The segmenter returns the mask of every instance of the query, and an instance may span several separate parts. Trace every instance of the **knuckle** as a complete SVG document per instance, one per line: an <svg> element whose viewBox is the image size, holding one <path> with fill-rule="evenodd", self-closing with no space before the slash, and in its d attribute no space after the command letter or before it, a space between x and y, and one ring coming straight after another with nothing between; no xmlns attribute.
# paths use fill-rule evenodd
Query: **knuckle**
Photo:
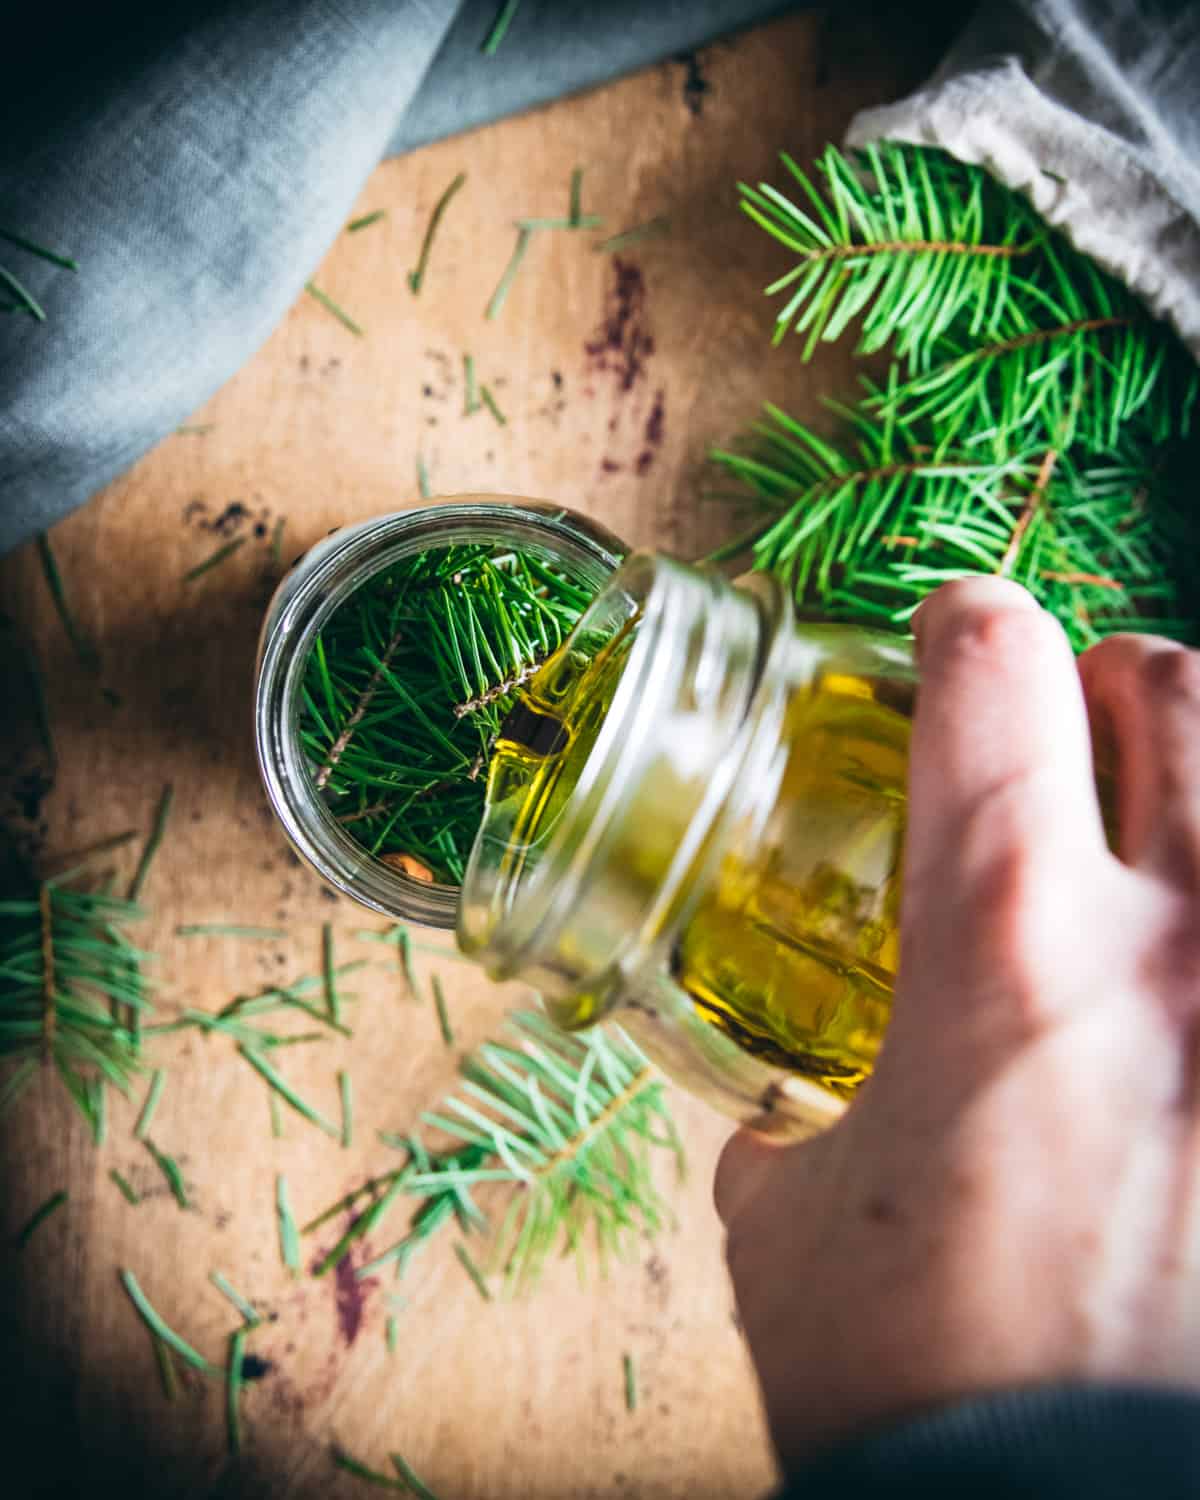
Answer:
<svg viewBox="0 0 1200 1500"><path fill-rule="evenodd" d="M1060 631L1051 617L1040 611L1008 608L991 609L974 606L959 613L943 631L939 645L939 653L944 666L975 671L993 669L1006 671L1021 668L1061 648Z"/></svg>
<svg viewBox="0 0 1200 1500"><path fill-rule="evenodd" d="M1142 678L1147 691L1156 699L1169 699L1200 707L1200 653L1180 646L1165 646L1145 656L1141 666Z"/></svg>

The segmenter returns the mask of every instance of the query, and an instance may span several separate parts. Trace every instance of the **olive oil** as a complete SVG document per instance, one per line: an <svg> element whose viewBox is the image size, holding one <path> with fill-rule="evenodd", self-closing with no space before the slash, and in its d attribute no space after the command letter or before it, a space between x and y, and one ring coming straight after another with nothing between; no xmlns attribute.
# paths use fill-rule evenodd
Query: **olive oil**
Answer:
<svg viewBox="0 0 1200 1500"><path fill-rule="evenodd" d="M800 1075L845 1099L869 1073L886 1026L898 960L899 899L912 690L908 683L831 669L810 674L787 698L777 752L745 818L726 827L719 841L698 846L690 898L678 912L669 952L670 974L701 1018L752 1056ZM580 641L570 641L528 682L495 747L488 789L489 802L512 801L507 875L516 881L544 854L564 808L578 790L616 694L639 621L636 615L592 655ZM606 857L622 870L631 912L650 902L679 851L671 817L643 819ZM573 1025L593 1019L586 1002L573 1011Z"/></svg>

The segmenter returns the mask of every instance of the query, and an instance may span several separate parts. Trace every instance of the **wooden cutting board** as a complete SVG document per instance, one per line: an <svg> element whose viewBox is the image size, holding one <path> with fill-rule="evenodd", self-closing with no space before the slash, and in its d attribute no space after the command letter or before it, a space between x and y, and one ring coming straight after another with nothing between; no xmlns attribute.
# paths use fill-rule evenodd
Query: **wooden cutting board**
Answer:
<svg viewBox="0 0 1200 1500"><path fill-rule="evenodd" d="M289 1277L280 1264L274 1213L275 1174L286 1173L301 1221L397 1159L374 1132L406 1129L450 1087L461 1050L495 1033L520 991L501 992L452 959L421 955L421 973L442 973L461 1047L444 1048L431 1007L403 1000L400 975L354 933L384 925L331 893L290 857L259 789L250 736L251 676L258 625L272 584L271 532L284 519L286 560L341 523L417 503L418 455L437 493L487 492L548 497L598 517L630 542L694 557L730 534L734 520L704 452L736 435L766 398L812 418L820 392L848 389L849 360L838 351L805 368L794 345L770 349L771 308L759 293L787 258L736 211L735 180L780 179L778 148L807 161L861 107L905 92L935 60L938 40L905 19L863 12L852 22L806 13L578 98L379 166L355 209L388 217L337 242L314 278L366 331L360 339L304 296L254 359L190 421L52 537L75 611L104 655L98 680L81 671L47 596L34 548L7 560L0 575L6 610L38 643L60 758L52 791L24 780L39 754L31 725L19 723L3 813L44 852L80 847L125 828L146 829L163 783L175 786L175 813L145 893L161 1011L218 1004L269 979L317 972L321 923L333 922L339 958L376 961L354 984L354 1039L292 1051L287 1075L323 1111L337 1118L336 1071L352 1075L358 1124L349 1150L292 1116L273 1139L265 1087L222 1039L170 1038L154 1054L170 1070L154 1135L182 1163L195 1206L182 1212L131 1132L140 1100L113 1101L106 1144L95 1147L52 1079L41 1080L3 1123L2 1304L12 1495L43 1493L33 1474L68 1476L63 1492L145 1493L349 1497L368 1488L330 1463L334 1442L378 1469L399 1449L443 1498L724 1497L762 1493L774 1477L750 1366L736 1323L709 1186L726 1125L680 1094L673 1104L691 1156L689 1181L670 1190L679 1226L597 1284L579 1285L572 1263L555 1264L530 1300L483 1304L443 1238L406 1277L397 1351L385 1348L388 1285ZM227 1457L221 1387L197 1376L166 1402L149 1340L116 1278L129 1266L165 1318L217 1362L237 1317L207 1279L217 1269L273 1314L250 1346L268 1368L245 1392L246 1451ZM612 258L581 233L537 235L499 319L481 317L513 246L513 215L560 215L574 167L584 166L584 203L613 233L663 214L671 231ZM420 297L404 284L432 206L458 170L469 180L443 221ZM179 923L233 920L287 928L280 943L176 937ZM462 415L464 353L493 390L507 420ZM13 1231L58 1187L71 1198L19 1256L9 1245ZM183 574L231 538L247 539L227 562L187 584ZM635 1357L640 1401L626 1410L621 1357ZM148 1196L131 1208L108 1178L115 1166ZM613 330L640 349L634 363L612 355ZM331 1243L319 1233L305 1244L305 1264ZM122 849L112 865L126 879L136 852Z"/></svg>

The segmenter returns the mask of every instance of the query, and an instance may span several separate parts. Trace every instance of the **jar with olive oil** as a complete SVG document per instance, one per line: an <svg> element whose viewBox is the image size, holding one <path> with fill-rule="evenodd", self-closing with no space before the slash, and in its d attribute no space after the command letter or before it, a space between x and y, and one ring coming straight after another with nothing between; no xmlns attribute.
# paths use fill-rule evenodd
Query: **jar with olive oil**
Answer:
<svg viewBox="0 0 1200 1500"><path fill-rule="evenodd" d="M638 553L613 576L565 643L529 681L493 752L484 821L472 853L459 912L459 945L498 978L522 977L542 991L552 1017L570 1029L610 1016L685 1085L741 1119L797 1136L831 1123L872 1068L886 1025L896 971L906 772L915 675L907 641L853 627L797 624L785 589L763 576L734 586L709 571Z"/></svg>

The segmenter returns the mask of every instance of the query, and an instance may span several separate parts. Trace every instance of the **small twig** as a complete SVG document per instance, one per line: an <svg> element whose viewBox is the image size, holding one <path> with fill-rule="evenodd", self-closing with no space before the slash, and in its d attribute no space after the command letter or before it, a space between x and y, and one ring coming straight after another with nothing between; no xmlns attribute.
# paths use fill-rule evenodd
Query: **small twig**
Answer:
<svg viewBox="0 0 1200 1500"><path fill-rule="evenodd" d="M1123 593L1125 587L1113 578L1093 573L1081 572L1061 572L1043 569L1040 576L1048 580L1073 585L1084 585L1104 588Z"/></svg>
<svg viewBox="0 0 1200 1500"><path fill-rule="evenodd" d="M364 716L389 667L392 658L402 639L403 630L397 630L388 644L378 666L366 684L355 708L330 750L324 763L316 775L315 784L318 791L323 790L338 761L350 742L355 729Z"/></svg>
<svg viewBox="0 0 1200 1500"><path fill-rule="evenodd" d="M364 330L336 301L313 282L308 280L305 284L305 290L324 307L354 335L360 337L364 336Z"/></svg>
<svg viewBox="0 0 1200 1500"><path fill-rule="evenodd" d="M388 811L388 804L378 803L356 812L339 816L336 820L342 827L363 819L376 816Z"/></svg>
<svg viewBox="0 0 1200 1500"><path fill-rule="evenodd" d="M997 576L1004 577L1008 575L1015 563L1025 534L1044 497L1058 459L1057 449L1049 448L1044 455L1033 486L1016 521L1008 544L1000 564L996 570Z"/></svg>
<svg viewBox="0 0 1200 1500"><path fill-rule="evenodd" d="M452 711L456 719L478 711L519 688L535 674L542 664L542 660L536 660L475 698L454 706Z"/></svg>
<svg viewBox="0 0 1200 1500"><path fill-rule="evenodd" d="M407 280L413 295L419 295L426 271L434 238L442 217L450 202L465 183L467 174L459 172L441 196L433 209L422 244L416 268L408 273Z"/></svg>
<svg viewBox="0 0 1200 1500"><path fill-rule="evenodd" d="M185 583L189 583L217 567L241 548L247 539L243 536L234 539L224 544L203 561L186 572L181 580Z"/></svg>

